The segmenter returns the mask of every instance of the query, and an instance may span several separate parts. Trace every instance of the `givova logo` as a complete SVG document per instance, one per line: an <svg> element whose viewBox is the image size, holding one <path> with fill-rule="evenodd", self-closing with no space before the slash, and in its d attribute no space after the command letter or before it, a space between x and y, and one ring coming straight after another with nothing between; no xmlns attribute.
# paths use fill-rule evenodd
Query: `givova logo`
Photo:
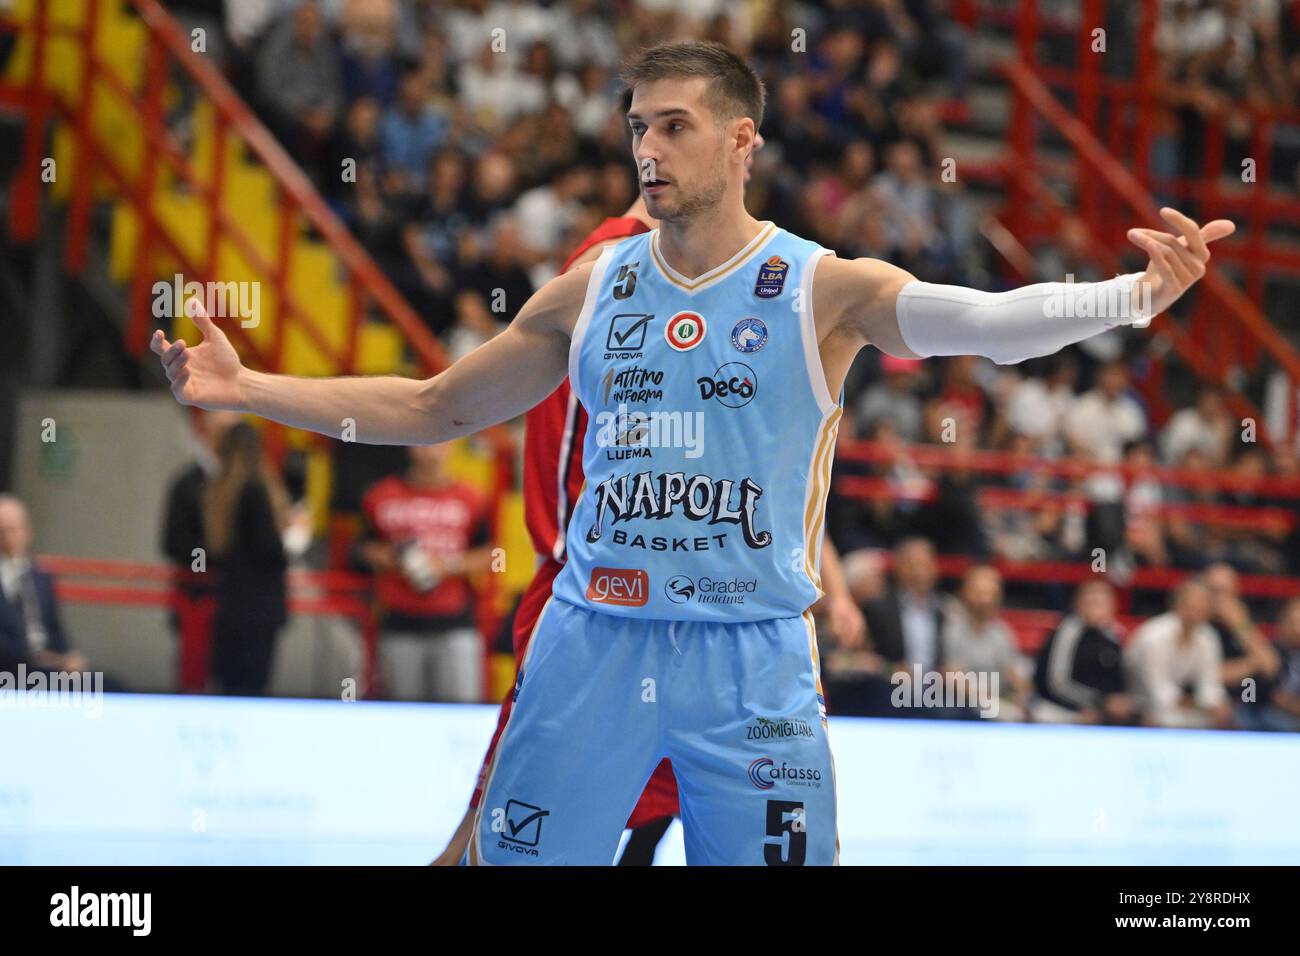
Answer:
<svg viewBox="0 0 1300 956"><path fill-rule="evenodd" d="M82 893L78 885L73 885L68 893L56 893L51 898L50 925L54 927L130 927L134 936L149 936L151 931L151 893Z"/></svg>
<svg viewBox="0 0 1300 956"><path fill-rule="evenodd" d="M497 847L528 856L539 856L537 846L540 841L542 824L544 818L550 815L550 811L537 806L510 799L503 811L499 808L493 812L493 824L500 834Z"/></svg>

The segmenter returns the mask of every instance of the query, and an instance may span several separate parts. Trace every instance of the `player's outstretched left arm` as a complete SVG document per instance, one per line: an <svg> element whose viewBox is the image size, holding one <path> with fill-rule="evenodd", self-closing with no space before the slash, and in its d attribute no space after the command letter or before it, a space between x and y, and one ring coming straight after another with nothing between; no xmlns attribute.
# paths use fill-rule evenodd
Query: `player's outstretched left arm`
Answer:
<svg viewBox="0 0 1300 956"><path fill-rule="evenodd" d="M961 287L921 282L902 269L873 259L839 260L829 256L817 266L814 302L820 330L848 332L859 346L870 342L888 354L908 358L955 355L981 355L1006 365L1045 355L1120 325L1143 327L1182 296L1204 273L1210 257L1209 244L1235 232L1231 220L1215 220L1202 227L1178 211L1166 207L1160 211L1173 233L1143 228L1130 229L1127 237L1150 257L1146 270L1095 283L1056 282L1040 283L1001 293L988 293Z"/></svg>

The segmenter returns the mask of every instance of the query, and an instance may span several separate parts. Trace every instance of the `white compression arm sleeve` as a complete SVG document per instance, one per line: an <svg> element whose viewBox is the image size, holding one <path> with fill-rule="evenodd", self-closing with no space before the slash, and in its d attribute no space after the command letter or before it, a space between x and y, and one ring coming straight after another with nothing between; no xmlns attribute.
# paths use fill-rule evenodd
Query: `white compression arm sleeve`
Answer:
<svg viewBox="0 0 1300 956"><path fill-rule="evenodd" d="M898 294L896 309L899 330L906 345L919 356L980 355L1008 365L1047 354L1120 325L1147 326L1151 320L1149 294L1144 301L1137 288L1138 272L1095 283L1040 283L1001 293L988 293L961 287L911 281Z"/></svg>

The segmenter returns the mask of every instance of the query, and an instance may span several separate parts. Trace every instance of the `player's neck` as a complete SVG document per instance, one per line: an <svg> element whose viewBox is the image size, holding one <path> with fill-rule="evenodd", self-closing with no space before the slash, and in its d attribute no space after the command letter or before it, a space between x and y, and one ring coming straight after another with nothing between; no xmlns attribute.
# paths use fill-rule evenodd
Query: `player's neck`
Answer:
<svg viewBox="0 0 1300 956"><path fill-rule="evenodd" d="M720 203L715 211L697 216L688 221L660 221L658 246L661 254L672 269L689 279L695 278L728 261L758 235L764 226L741 206L727 210Z"/></svg>

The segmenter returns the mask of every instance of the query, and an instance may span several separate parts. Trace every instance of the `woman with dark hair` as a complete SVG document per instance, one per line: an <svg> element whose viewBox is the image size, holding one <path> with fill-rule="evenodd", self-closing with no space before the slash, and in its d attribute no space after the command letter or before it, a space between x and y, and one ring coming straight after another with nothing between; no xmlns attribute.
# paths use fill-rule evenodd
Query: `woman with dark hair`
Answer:
<svg viewBox="0 0 1300 956"><path fill-rule="evenodd" d="M264 458L260 433L251 425L243 421L227 430L218 449L219 471L204 493L203 510L210 565L217 573L217 605L213 626L213 670L222 693L254 696L264 694L269 682L275 637L287 620L285 575L287 562L281 537L290 520L290 500L282 481Z"/></svg>

